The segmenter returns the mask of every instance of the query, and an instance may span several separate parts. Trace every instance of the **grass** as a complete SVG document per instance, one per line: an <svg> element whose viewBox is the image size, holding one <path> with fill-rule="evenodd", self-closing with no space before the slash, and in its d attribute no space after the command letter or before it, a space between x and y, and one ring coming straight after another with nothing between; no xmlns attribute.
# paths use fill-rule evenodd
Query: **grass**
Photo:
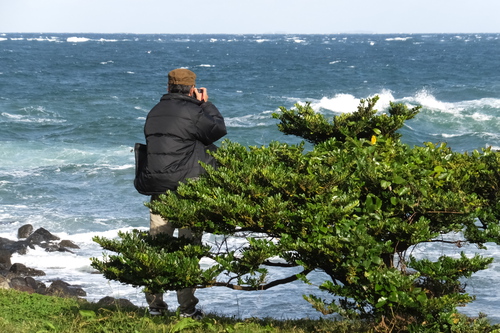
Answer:
<svg viewBox="0 0 500 333"><path fill-rule="evenodd" d="M36 294L29 294L13 290L0 290L0 332L7 333L23 333L27 332L40 333L50 332L93 333L130 333L142 332L140 333L161 332L172 333L181 332L185 333L212 332L243 333L272 333L347 332L351 333L372 332L396 332L388 325L375 325L360 321L318 320L303 319L297 320L278 320L269 318L261 319L254 318L242 320L209 314L203 320L197 321L187 318L181 318L173 312L161 317L151 317L145 308L130 308L104 307L79 299L53 297ZM500 327L493 327L483 318L470 319L464 316L461 320L461 325L457 325L453 332L462 333L475 332L479 333L492 332L500 332Z"/></svg>
<svg viewBox="0 0 500 333"><path fill-rule="evenodd" d="M111 307L102 307L84 300L46 296L37 294L29 294L13 290L0 290L0 332L9 333L34 332L38 333L47 332L95 333L100 332L140 333L159 332L226 332L271 333L291 332L295 333L316 332L366 332L367 327L362 324L350 323L346 321L312 320L294 320L254 319L241 320L209 314L202 320L196 321L189 318L181 318L173 312L161 317L151 317L145 308L135 308L131 309Z"/></svg>

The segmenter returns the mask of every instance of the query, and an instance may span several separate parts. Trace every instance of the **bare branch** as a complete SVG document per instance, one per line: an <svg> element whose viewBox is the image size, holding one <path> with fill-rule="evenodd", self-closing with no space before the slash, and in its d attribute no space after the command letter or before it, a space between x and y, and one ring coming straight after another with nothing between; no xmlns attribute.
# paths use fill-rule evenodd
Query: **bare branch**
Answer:
<svg viewBox="0 0 500 333"><path fill-rule="evenodd" d="M290 276L286 278L273 281L267 284L256 287L242 286L233 284L226 282L215 282L211 284L204 286L199 286L196 288L207 288L217 286L226 287L235 290L250 291L261 290L265 290L269 289L278 285L289 283L298 280L298 274L306 275L312 271L310 270L305 270L300 273L295 275Z"/></svg>

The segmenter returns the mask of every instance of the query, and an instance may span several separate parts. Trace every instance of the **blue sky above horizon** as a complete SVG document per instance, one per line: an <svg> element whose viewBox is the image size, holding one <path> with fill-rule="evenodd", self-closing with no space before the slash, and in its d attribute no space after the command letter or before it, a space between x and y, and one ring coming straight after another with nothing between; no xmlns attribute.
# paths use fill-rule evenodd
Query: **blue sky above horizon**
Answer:
<svg viewBox="0 0 500 333"><path fill-rule="evenodd" d="M278 33L301 34L357 33L500 33L500 22L497 17L500 10L500 0L405 0L308 0L258 0L244 1L212 0L193 0L184 2L164 0L0 0L0 33L16 32L55 33L160 33L255 34Z"/></svg>

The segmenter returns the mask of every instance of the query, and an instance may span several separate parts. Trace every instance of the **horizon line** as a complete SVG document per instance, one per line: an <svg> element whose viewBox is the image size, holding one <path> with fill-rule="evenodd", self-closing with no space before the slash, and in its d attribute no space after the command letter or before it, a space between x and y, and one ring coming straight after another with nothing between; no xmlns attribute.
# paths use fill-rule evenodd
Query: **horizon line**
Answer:
<svg viewBox="0 0 500 333"><path fill-rule="evenodd" d="M0 34L13 34L17 33L38 34L121 34L144 35L217 35L329 35L352 34L369 34L376 35L399 34L405 34L409 35L418 34L416 35L425 34L500 34L500 32L382 32L360 31L330 32L332 33L310 33L288 32L261 32L233 33L225 33L221 32L207 33L169 32L88 32L65 32L43 31L26 31L6 32L0 31Z"/></svg>

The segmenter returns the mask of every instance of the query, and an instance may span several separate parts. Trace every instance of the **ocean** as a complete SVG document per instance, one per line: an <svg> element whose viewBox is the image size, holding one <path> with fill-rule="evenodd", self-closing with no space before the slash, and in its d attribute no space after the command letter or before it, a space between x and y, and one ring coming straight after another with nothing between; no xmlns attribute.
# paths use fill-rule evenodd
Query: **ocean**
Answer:
<svg viewBox="0 0 500 333"><path fill-rule="evenodd" d="M167 72L175 68L186 67L198 74L197 85L208 89L209 97L225 117L228 133L225 138L250 146L266 145L275 140L295 144L302 140L280 133L271 114L281 106L290 108L296 103L310 102L314 109L329 116L355 111L360 99L376 95L381 96L376 108L383 113L391 101L423 106L421 112L402 129L403 141L411 145L420 145L424 142L446 142L456 151L470 151L490 146L500 150L500 34L409 34L379 35L367 34L311 35L177 35L0 33L0 236L16 240L18 227L30 223L36 229L42 227L64 239L72 240L82 248L72 253L48 253L41 249L30 250L27 255L14 255L12 260L47 272L43 281L59 278L82 287L92 301L108 296L127 298L137 305L147 306L140 289L105 280L91 268L89 257L101 257L103 250L91 240L93 236L116 237L118 230L147 229L149 223L148 210L143 204L149 198L136 192L133 186L134 166L133 143L144 142L143 127L147 113L166 91ZM235 291L225 288L210 288L196 291L203 311L238 317L317 318L322 316L302 298L303 293L329 297L316 289L325 277L317 271L312 278L313 286L298 282L258 292ZM478 252L495 260L490 268L475 275L467 281L467 291L478 299L459 311L472 316L485 312L493 323L500 323L500 296L497 287L500 281L500 246L488 243L488 250L480 251L471 245L463 248L469 255ZM432 257L457 254L457 248L434 244L416 248L413 254ZM166 298L172 309L177 306L175 292L168 292ZM285 276L290 272L274 271L272 277ZM205 235L204 240L210 242L212 235Z"/></svg>

